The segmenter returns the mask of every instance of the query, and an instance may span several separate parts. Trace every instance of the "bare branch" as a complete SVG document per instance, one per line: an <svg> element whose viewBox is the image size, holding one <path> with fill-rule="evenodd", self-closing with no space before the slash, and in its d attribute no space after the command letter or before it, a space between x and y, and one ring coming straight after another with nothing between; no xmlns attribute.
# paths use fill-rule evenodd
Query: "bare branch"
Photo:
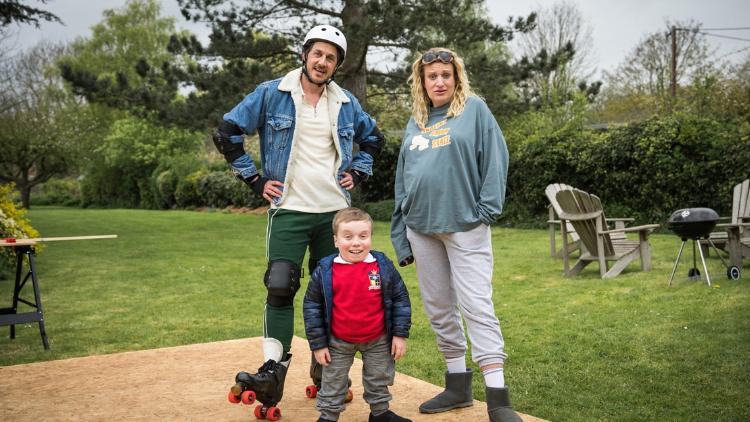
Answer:
<svg viewBox="0 0 750 422"><path fill-rule="evenodd" d="M286 0L286 2L294 6L315 12L316 13L330 16L334 17L341 18L341 13L336 12L326 9L316 7L299 1L291 0Z"/></svg>
<svg viewBox="0 0 750 422"><path fill-rule="evenodd" d="M401 75L396 74L388 73L372 70L367 70L368 75L380 76L392 78L402 80L407 80L408 78Z"/></svg>

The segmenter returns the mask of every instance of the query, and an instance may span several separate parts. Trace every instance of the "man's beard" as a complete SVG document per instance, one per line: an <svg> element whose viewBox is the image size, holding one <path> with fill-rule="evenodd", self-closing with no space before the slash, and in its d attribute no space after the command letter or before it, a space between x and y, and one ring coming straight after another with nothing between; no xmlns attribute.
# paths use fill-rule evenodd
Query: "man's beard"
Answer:
<svg viewBox="0 0 750 422"><path fill-rule="evenodd" d="M322 83L326 81L330 78L330 76L327 71L326 68L322 68L318 66L312 66L308 72L311 78L312 79L316 81L316 83ZM316 69L322 72L323 76L318 80L318 74L316 70Z"/></svg>

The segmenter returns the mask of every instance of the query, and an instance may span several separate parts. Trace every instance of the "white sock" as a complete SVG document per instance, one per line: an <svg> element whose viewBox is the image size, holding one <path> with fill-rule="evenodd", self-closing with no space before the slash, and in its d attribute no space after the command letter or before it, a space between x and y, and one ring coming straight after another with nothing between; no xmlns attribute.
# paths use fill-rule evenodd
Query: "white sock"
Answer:
<svg viewBox="0 0 750 422"><path fill-rule="evenodd" d="M494 368L483 371L486 386L492 388L500 388L505 387L504 378L504 372L502 367Z"/></svg>
<svg viewBox="0 0 750 422"><path fill-rule="evenodd" d="M466 368L465 355L464 356L453 358L446 358L446 362L449 373L461 373L466 372Z"/></svg>

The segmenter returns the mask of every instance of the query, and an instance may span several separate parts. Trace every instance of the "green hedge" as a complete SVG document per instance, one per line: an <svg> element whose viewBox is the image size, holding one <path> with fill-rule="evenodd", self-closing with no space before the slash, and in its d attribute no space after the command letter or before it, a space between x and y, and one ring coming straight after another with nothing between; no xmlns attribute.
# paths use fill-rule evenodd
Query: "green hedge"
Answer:
<svg viewBox="0 0 750 422"><path fill-rule="evenodd" d="M713 208L721 215L730 215L733 186L750 176L750 125L746 122L724 122L683 114L654 118L617 127L604 132L569 130L553 135L538 137L528 142L518 141L510 160L506 203L499 224L516 227L544 227L547 218L545 188L550 183L566 183L601 197L609 217L635 217L638 223L654 222L663 224L672 212L680 208L702 206ZM130 174L117 167L95 164L81 183L81 199L84 206L114 206L164 209L173 207L188 208L207 206L223 208L230 205L254 208L265 204L264 200L251 192L247 186L235 180L224 161L211 161L209 155L188 153L162 159L150 177ZM389 221L393 210L394 182L400 144L398 139L390 139L374 166L374 175L352 192L353 203L367 210L376 220ZM61 186L51 186L48 201L59 201L66 194Z"/></svg>
<svg viewBox="0 0 750 422"><path fill-rule="evenodd" d="M201 203L210 207L223 208L230 206L256 208L263 205L263 200L252 192L250 188L245 184L237 181L229 171L215 171L204 174L202 174L195 178L195 186L200 195Z"/></svg>
<svg viewBox="0 0 750 422"><path fill-rule="evenodd" d="M722 216L731 213L732 188L750 175L750 126L741 123L723 122L686 115L676 115L671 117L651 119L619 127L603 133L583 132L541 138L521 146L511 161L511 169L508 182L508 199L518 208L517 213L546 217L547 200L543 192L549 183L565 183L601 197L607 215L634 217L638 223L654 222L663 224L672 212L681 208L703 206L713 208Z"/></svg>
<svg viewBox="0 0 750 422"><path fill-rule="evenodd" d="M52 205L77 206L81 204L80 195L79 182L74 179L51 179L42 185L42 195L32 193L30 197L30 205Z"/></svg>
<svg viewBox="0 0 750 422"><path fill-rule="evenodd" d="M389 222L390 221L395 208L395 199L389 199L387 200L360 204L360 208L367 212L374 219L372 220Z"/></svg>
<svg viewBox="0 0 750 422"><path fill-rule="evenodd" d="M375 162L373 170L373 174L367 181L362 183L357 187L359 198L362 202L371 203L394 198L395 192L395 178L401 142L402 139L391 137L387 141L379 156Z"/></svg>

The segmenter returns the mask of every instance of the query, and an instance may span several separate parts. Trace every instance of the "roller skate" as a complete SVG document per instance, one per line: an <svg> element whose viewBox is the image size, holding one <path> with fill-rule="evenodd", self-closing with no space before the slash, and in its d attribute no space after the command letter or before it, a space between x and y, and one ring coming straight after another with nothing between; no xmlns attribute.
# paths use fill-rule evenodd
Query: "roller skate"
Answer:
<svg viewBox="0 0 750 422"><path fill-rule="evenodd" d="M322 370L323 366L317 362L313 353L311 358L310 375L313 384L306 387L306 396L309 398L315 398L320 390L322 381ZM350 378L348 378L348 387L349 387L347 395L345 399L345 403L351 402L353 399L353 393L350 387L351 387L352 382Z"/></svg>
<svg viewBox="0 0 750 422"><path fill-rule="evenodd" d="M255 408L254 415L259 419L267 419L276 422L281 416L280 409L275 405L282 399L285 379L292 355L287 353L287 361L280 362L283 350L280 341L270 338L264 338L262 342L265 361L256 374L249 374L245 372L238 373L235 378L235 384L231 389L228 397L230 402L251 405L257 400L262 403Z"/></svg>

